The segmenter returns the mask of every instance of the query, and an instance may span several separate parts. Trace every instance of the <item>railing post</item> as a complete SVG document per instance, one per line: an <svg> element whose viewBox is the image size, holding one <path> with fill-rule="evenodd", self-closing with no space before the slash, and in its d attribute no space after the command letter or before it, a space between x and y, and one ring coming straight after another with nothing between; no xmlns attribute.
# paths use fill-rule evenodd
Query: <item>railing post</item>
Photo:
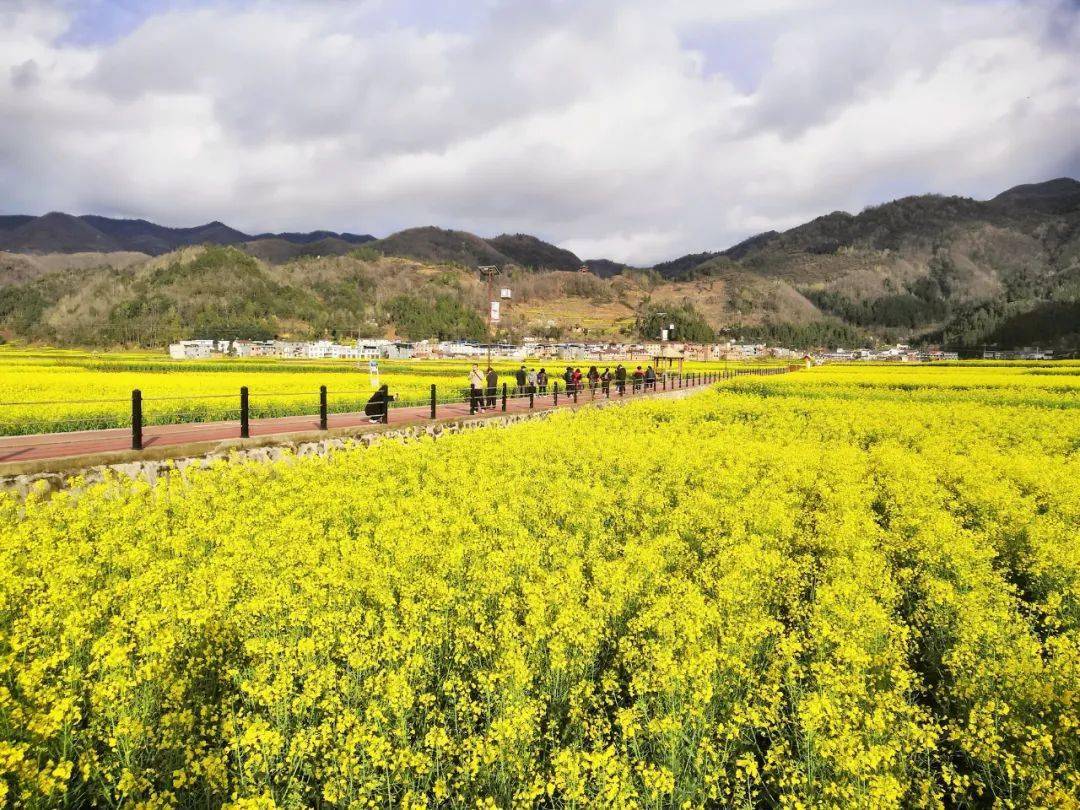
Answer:
<svg viewBox="0 0 1080 810"><path fill-rule="evenodd" d="M559 385L557 381L553 385L553 404L556 408L558 405L559 389Z"/></svg>
<svg viewBox="0 0 1080 810"><path fill-rule="evenodd" d="M240 438L250 438L249 412L249 391L248 387L244 386L240 388Z"/></svg>
<svg viewBox="0 0 1080 810"><path fill-rule="evenodd" d="M431 383L430 390L430 419L436 419L436 406L437 400L436 385Z"/></svg>
<svg viewBox="0 0 1080 810"><path fill-rule="evenodd" d="M328 427L328 415L327 392L327 386L321 385L319 393L319 413L320 429L325 431Z"/></svg>
<svg viewBox="0 0 1080 810"><path fill-rule="evenodd" d="M532 385L529 388L529 406L530 410L534 408L534 391Z"/></svg>
<svg viewBox="0 0 1080 810"><path fill-rule="evenodd" d="M504 382L502 385L502 397L501 408L504 413L507 409L507 383Z"/></svg>
<svg viewBox="0 0 1080 810"><path fill-rule="evenodd" d="M133 389L131 396L131 417L132 439L132 450L143 450L143 437L142 433L143 423L141 390Z"/></svg>
<svg viewBox="0 0 1080 810"><path fill-rule="evenodd" d="M573 400L576 405L578 401L578 393L579 385L573 385Z"/></svg>
<svg viewBox="0 0 1080 810"><path fill-rule="evenodd" d="M386 399L383 404L384 409L383 416L383 424L389 424L390 403L395 398L388 393Z"/></svg>

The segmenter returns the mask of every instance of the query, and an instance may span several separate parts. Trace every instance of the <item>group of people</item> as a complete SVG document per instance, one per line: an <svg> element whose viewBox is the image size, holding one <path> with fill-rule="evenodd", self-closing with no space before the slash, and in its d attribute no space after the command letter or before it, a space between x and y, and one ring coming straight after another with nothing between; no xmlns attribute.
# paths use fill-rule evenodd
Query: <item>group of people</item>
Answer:
<svg viewBox="0 0 1080 810"><path fill-rule="evenodd" d="M569 395L585 390L609 392L612 382L620 395L624 394L628 383L632 386L633 392L656 390L657 375L651 364L644 369L640 365L631 373L620 363L613 372L607 366L601 372L594 364L583 374L580 368L567 366L561 377L565 384L563 390ZM496 408L499 385L498 373L490 366L482 373L478 364L474 364L468 376L470 391L479 392L479 411ZM528 368L523 364L514 374L513 395L548 394L550 378L545 368Z"/></svg>
<svg viewBox="0 0 1080 810"><path fill-rule="evenodd" d="M570 396L583 390L609 392L613 383L618 394L624 394L627 384L631 385L633 392L656 390L657 375L651 364L644 369L640 365L631 373L620 363L613 372L607 366L601 372L594 364L583 374L580 368L567 366L561 378L565 384L563 390ZM468 376L471 395L478 396L478 409L482 412L496 407L499 387L498 373L489 365L484 373L477 364L473 364ZM523 364L514 374L515 385L513 391L514 396L534 394L543 395L548 394L550 378L545 368L528 368ZM365 405L365 413L372 423L386 423L389 405L395 398L389 394L387 385L381 385L373 394Z"/></svg>

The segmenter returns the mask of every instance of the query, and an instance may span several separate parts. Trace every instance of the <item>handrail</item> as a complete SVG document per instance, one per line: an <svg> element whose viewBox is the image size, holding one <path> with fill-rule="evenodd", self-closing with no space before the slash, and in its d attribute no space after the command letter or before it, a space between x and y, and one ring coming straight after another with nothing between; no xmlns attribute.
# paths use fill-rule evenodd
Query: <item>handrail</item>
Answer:
<svg viewBox="0 0 1080 810"><path fill-rule="evenodd" d="M417 409L416 417L421 417L423 409L428 409L430 419L437 419L439 407L466 405L470 415L491 409L506 412L509 404L528 400L530 410L538 404L543 408L559 407L568 404L579 404L581 396L589 403L598 399L632 399L638 396L709 385L738 377L772 375L800 370L801 364L755 368L736 368L712 372L660 373L652 380L628 378L590 383L586 378L579 385L566 389L562 378L550 379L544 392L538 386L512 387L506 382L494 388L455 387L449 396L439 397L436 385L431 384L429 397L401 399L391 398L381 415L384 422L403 409ZM358 415L360 411L335 411L328 396L348 399L356 396L358 406L364 400L365 392L327 391L326 385L313 392L263 392L258 397L294 396L311 398L312 412L252 418L251 395L247 386L241 388L239 394L199 395L192 397L143 397L140 391L132 391L130 420L131 448L142 450L144 428L183 425L219 425L239 422L239 438L249 438L252 429L275 419L317 418L319 429L329 429L332 416ZM217 419L197 411L186 411L183 416L209 416L207 420L175 420L176 414L166 414L172 421L157 422L145 419L144 406L159 402L226 398L239 400L239 419L232 408L232 419ZM37 434L36 446L74 442L60 437L76 431L51 431ZM113 434L126 428L119 426L77 431L82 433ZM16 445L17 435L0 436L0 448L29 445ZM115 403L126 401L119 399L73 400L69 404ZM62 400L18 403L0 403L0 407L7 405L66 404ZM61 420L51 424L76 424L95 417Z"/></svg>

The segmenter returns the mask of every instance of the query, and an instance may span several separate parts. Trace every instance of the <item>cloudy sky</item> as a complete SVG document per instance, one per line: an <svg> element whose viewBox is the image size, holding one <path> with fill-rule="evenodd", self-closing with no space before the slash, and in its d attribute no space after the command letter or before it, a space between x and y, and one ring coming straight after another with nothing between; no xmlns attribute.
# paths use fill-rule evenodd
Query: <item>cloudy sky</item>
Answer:
<svg viewBox="0 0 1080 810"><path fill-rule="evenodd" d="M790 227L822 213L929 191L987 197L1015 184L1080 173L1080 4L1077 0L881 2L860 0L410 0L255 2L225 0L0 0L0 213L44 213L51 210L147 218L167 225L194 225L217 218L247 231L329 229L382 234L430 223L480 233L531 232L583 255L646 263L691 251L720 249L761 230Z"/></svg>

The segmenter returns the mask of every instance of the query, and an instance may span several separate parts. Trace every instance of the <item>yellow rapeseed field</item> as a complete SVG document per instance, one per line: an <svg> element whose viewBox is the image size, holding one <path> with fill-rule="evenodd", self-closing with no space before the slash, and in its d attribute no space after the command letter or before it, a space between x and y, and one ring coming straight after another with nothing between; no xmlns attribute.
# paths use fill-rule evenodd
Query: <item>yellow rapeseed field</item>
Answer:
<svg viewBox="0 0 1080 810"><path fill-rule="evenodd" d="M0 498L0 803L31 806L340 807L746 807L1077 806L1080 775L1080 369L852 367L728 381L680 401L656 399L555 415L517 426L267 463L228 463L168 476L154 487L119 479L42 499Z"/></svg>
<svg viewBox="0 0 1080 810"><path fill-rule="evenodd" d="M276 358L220 358L198 361L173 361L159 354L95 353L72 350L0 348L0 436L122 427L130 425L130 399L133 388L142 391L144 420L149 424L239 419L239 392L242 385L249 388L251 418L318 413L319 386L326 385L330 413L361 410L374 388L366 360L284 360ZM380 360L378 382L387 385L399 404L417 404L429 401L431 384L436 384L439 402L465 399L472 360ZM554 382L568 365L589 369L586 361L528 360L529 368L545 368ZM686 372L716 371L726 366L764 365L760 363L685 362ZM494 361L501 381L513 387L513 373L522 363L513 361ZM626 361L631 371L636 363L647 364L647 359Z"/></svg>

